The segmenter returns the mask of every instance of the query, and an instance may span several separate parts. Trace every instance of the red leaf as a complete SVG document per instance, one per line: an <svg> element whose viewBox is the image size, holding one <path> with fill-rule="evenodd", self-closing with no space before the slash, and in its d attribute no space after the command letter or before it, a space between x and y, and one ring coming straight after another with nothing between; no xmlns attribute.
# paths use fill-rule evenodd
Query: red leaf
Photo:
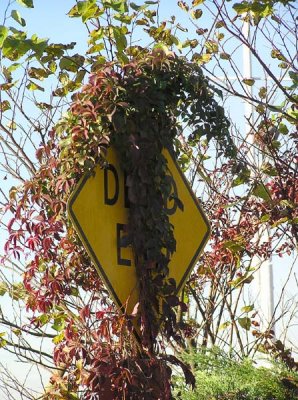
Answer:
<svg viewBox="0 0 298 400"><path fill-rule="evenodd" d="M79 313L82 320L86 321L86 319L90 317L90 307L87 305L81 309Z"/></svg>

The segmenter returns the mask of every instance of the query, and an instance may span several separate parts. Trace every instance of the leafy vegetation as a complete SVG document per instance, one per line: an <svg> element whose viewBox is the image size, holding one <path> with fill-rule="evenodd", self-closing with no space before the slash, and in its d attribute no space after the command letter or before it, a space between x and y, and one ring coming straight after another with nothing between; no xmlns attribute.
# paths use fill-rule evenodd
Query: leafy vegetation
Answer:
<svg viewBox="0 0 298 400"><path fill-rule="evenodd" d="M298 390L298 377L297 373L289 371L283 364L276 363L266 367L258 366L250 359L245 359L240 361L224 353L217 348L213 348L212 350L202 349L192 355L185 356L186 360L192 364L198 384L194 391L188 390L179 378L175 384L176 399L203 400L284 400L293 400L297 398Z"/></svg>

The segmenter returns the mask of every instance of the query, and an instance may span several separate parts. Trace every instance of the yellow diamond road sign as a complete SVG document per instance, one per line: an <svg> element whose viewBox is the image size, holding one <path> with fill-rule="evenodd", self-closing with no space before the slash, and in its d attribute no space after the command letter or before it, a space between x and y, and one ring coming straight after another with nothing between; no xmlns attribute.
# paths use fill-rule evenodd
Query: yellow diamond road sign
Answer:
<svg viewBox="0 0 298 400"><path fill-rule="evenodd" d="M109 148L107 156L108 165L104 168L97 166L93 174L85 175L77 185L68 202L68 212L74 226L78 233L98 272L102 278L117 305L123 310L130 312L138 301L138 288L135 271L132 249L128 247L122 247L122 237L128 220L129 204L128 206L124 174L120 167L116 152L113 148ZM169 277L174 278L177 283L177 293L183 286L208 239L210 230L207 219L196 198L189 186L183 174L168 150L165 149L163 153L167 161L173 192L183 204L183 210L177 207L173 200L167 205L170 222L174 228L174 234L176 241L176 251L172 256L169 266Z"/></svg>

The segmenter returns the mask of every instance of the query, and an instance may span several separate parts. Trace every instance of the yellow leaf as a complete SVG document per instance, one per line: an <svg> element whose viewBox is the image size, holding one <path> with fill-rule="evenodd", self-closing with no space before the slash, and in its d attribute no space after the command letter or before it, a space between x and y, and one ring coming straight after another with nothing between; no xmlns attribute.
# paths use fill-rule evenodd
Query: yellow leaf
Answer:
<svg viewBox="0 0 298 400"><path fill-rule="evenodd" d="M205 0L193 0L192 3L193 8L194 7L204 3Z"/></svg>

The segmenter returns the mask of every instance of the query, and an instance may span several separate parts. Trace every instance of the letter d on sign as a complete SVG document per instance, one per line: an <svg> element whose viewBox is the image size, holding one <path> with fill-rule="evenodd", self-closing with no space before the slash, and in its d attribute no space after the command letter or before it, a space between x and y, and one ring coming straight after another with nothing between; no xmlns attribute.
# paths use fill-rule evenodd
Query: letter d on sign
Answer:
<svg viewBox="0 0 298 400"><path fill-rule="evenodd" d="M104 203L108 205L113 205L117 202L119 194L119 181L118 174L116 169L112 164L108 164L108 165L104 170ZM114 190L113 193L110 193L113 186L114 186ZM112 183L111 179L114 179L114 185L112 185Z"/></svg>

